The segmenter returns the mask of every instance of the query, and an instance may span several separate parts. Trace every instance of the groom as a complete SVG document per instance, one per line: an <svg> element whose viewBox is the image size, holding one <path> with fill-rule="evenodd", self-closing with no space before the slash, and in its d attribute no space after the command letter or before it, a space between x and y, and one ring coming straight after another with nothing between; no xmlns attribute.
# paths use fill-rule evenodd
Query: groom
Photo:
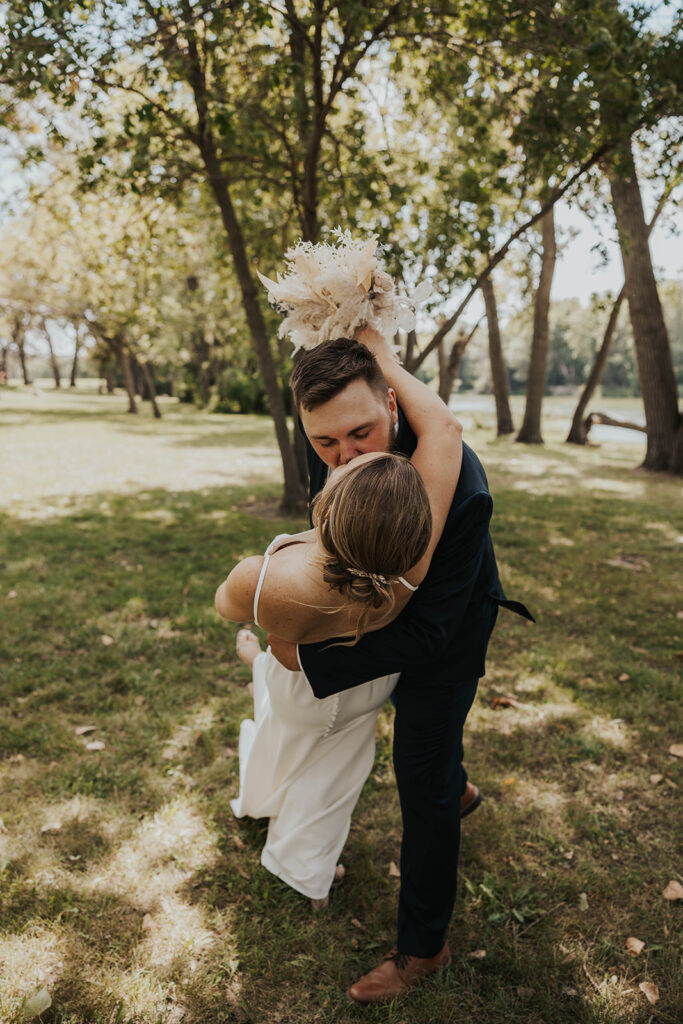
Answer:
<svg viewBox="0 0 683 1024"><path fill-rule="evenodd" d="M394 763L403 821L397 945L378 966L350 987L348 995L361 1005L390 1000L450 961L446 932L455 902L461 814L473 809L481 797L464 772L462 740L464 723L483 673L487 644L501 605L531 619L525 606L506 600L500 583L489 530L492 504L484 471L474 452L464 444L462 467L450 512L426 577L406 607L390 625L365 635L355 646L331 646L329 642L295 646L269 636L273 654L289 669L303 670L319 699L393 672L402 673L395 694ZM341 339L326 342L302 354L290 378L293 396L307 440L311 501L324 485L329 470L371 451L397 450L411 456L417 442L369 349L356 341Z"/></svg>

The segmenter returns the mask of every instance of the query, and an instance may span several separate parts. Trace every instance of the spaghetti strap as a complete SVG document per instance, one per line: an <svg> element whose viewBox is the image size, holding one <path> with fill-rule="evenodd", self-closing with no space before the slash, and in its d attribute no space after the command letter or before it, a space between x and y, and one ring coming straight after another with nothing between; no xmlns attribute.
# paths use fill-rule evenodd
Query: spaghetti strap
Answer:
<svg viewBox="0 0 683 1024"><path fill-rule="evenodd" d="M401 576L398 577L398 582L402 583L406 588L413 592L417 591L419 585L412 585L405 579Z"/></svg>
<svg viewBox="0 0 683 1024"><path fill-rule="evenodd" d="M291 535L284 533L275 537L268 546L264 555L264 559L259 576L254 596L253 613L253 619L255 624L260 627L258 620L258 604L266 572L273 548L282 539Z"/></svg>

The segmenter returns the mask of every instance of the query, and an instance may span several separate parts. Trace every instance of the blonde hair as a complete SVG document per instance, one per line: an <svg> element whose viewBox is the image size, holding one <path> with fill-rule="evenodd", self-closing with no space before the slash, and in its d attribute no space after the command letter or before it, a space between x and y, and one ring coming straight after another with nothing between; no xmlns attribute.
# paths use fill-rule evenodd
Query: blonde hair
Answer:
<svg viewBox="0 0 683 1024"><path fill-rule="evenodd" d="M410 460L401 454L384 453L355 467L352 463L345 473L325 486L315 500L312 513L313 522L327 555L323 563L323 580L361 608L355 631L355 642L362 636L371 609L385 608L388 613L394 602L393 583L419 561L427 549L431 535L432 522L428 496L422 479Z"/></svg>

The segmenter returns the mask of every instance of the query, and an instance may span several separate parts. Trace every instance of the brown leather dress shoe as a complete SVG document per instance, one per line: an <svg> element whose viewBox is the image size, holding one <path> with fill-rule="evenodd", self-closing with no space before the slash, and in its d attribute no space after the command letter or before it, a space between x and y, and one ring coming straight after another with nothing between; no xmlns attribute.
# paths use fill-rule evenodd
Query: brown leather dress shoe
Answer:
<svg viewBox="0 0 683 1024"><path fill-rule="evenodd" d="M390 1001L422 981L437 970L450 964L451 958L447 942L440 952L432 958L422 958L400 953L397 948L392 949L385 957L381 964L362 978L348 990L348 997L359 1004L366 1004Z"/></svg>
<svg viewBox="0 0 683 1024"><path fill-rule="evenodd" d="M479 807L483 798L480 790L468 780L465 790L461 796L460 805L460 813L461 819L471 813Z"/></svg>

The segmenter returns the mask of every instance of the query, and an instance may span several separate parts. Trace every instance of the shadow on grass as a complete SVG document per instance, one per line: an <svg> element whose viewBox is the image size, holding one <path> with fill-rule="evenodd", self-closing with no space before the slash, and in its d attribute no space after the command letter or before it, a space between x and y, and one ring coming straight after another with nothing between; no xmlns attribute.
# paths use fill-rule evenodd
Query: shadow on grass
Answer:
<svg viewBox="0 0 683 1024"><path fill-rule="evenodd" d="M314 918L307 903L259 866L265 822L235 822L228 805L237 788L236 746L240 719L250 712L245 669L234 661L234 630L220 623L212 607L214 589L237 559L264 548L273 535L305 524L244 513L271 504L271 488L217 489L196 493L153 491L130 497L96 494L49 519L1 519L3 587L1 648L7 704L0 716L2 798L0 918L0 1018L12 1020L29 989L47 983L54 1001L53 1019L68 1024L102 1022L355 1022L361 1011L345 1002L344 989L392 946L397 887L388 865L399 860L400 818L390 764L391 720L383 714L376 770L363 793L344 857L349 874L326 914ZM462 899L451 930L454 966L397 1008L365 1011L367 1021L598 1022L647 1022L651 1011L637 984L653 979L661 989L657 1020L673 1023L679 992L673 942L676 921L660 893L675 865L674 766L667 747L678 738L673 660L677 645L669 572L675 537L669 501L638 503L607 496L534 494L499 488L494 531L507 592L528 602L540 620L534 628L501 614L467 737L467 768L487 795L482 809L463 826ZM643 959L629 959L623 943L634 934L648 943ZM517 702L495 711L491 701L508 696ZM93 738L105 748L87 750Z"/></svg>

